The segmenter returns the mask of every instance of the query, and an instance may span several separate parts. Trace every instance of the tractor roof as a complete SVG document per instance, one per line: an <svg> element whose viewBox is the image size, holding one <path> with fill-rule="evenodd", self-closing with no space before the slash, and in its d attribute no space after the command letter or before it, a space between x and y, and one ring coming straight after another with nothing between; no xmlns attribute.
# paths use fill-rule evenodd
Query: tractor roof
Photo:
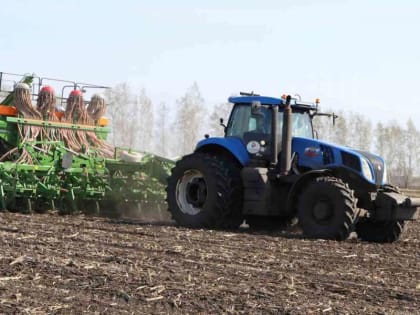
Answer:
<svg viewBox="0 0 420 315"><path fill-rule="evenodd" d="M264 105L281 105L285 104L285 100L281 98L277 98L265 96L249 95L251 96L237 96L229 97L228 101L231 103L251 104L256 101L258 101ZM302 102L299 100L292 98L291 105L292 107L301 109L312 110L318 109L315 103L306 102Z"/></svg>

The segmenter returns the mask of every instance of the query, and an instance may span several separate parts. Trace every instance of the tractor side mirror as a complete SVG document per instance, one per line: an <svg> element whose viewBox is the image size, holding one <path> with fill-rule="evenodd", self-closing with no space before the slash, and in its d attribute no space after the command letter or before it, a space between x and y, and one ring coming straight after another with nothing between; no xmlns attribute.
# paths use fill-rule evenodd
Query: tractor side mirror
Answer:
<svg viewBox="0 0 420 315"><path fill-rule="evenodd" d="M253 116L256 115L262 115L261 106L262 108L261 102L259 101L253 101L251 105L251 113Z"/></svg>
<svg viewBox="0 0 420 315"><path fill-rule="evenodd" d="M325 116L331 118L332 118L332 121L334 127L336 123L336 120L340 117L334 113L325 113L318 112L314 113L311 117L318 116Z"/></svg>
<svg viewBox="0 0 420 315"><path fill-rule="evenodd" d="M227 127L224 123L224 119L222 118L220 118L220 126L221 126L226 130Z"/></svg>
<svg viewBox="0 0 420 315"><path fill-rule="evenodd" d="M332 115L333 121L333 125L334 127L336 123L336 119L337 119L340 117L334 113Z"/></svg>

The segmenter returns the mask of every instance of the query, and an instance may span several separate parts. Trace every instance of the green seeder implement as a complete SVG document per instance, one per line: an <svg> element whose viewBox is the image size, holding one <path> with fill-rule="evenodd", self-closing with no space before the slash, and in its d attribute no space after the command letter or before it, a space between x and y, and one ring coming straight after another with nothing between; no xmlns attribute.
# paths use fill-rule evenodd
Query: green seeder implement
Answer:
<svg viewBox="0 0 420 315"><path fill-rule="evenodd" d="M173 163L169 160L150 154L135 153L130 150L113 147L105 142L110 130L107 119L102 117L105 110L103 99L96 94L88 102L83 99L90 89L106 88L101 86L41 78L30 75L21 76L0 72L0 208L4 210L27 212L56 209L61 213L70 213L81 211L88 213L118 216L124 207L135 207L139 209L159 207L164 201L166 178ZM54 91L58 86L45 86L46 81L53 84L61 83L61 96L56 96ZM71 89L70 96L65 100L63 96L67 87Z"/></svg>

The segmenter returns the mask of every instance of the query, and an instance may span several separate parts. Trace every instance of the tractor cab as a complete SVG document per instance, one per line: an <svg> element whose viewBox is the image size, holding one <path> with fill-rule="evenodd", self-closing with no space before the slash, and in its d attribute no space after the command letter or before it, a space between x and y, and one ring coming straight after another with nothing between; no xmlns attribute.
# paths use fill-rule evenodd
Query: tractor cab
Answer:
<svg viewBox="0 0 420 315"><path fill-rule="evenodd" d="M252 159L262 159L267 161L271 158L273 149L273 140L277 141L276 148L281 148L283 124L283 110L286 99L280 98L263 97L252 95L251 96L233 97L228 100L234 104L226 129L225 136L239 138L245 146ZM317 108L315 104L305 103L300 103L297 99L292 99L292 111L291 120L292 136L313 139L314 135L312 123L312 118ZM273 115L277 115L277 123L275 129L275 138L273 132Z"/></svg>

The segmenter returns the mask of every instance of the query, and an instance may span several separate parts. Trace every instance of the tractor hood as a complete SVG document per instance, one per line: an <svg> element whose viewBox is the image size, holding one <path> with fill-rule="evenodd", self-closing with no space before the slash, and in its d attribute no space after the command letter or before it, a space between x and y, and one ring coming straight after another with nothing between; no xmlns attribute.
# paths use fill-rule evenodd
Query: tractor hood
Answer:
<svg viewBox="0 0 420 315"><path fill-rule="evenodd" d="M314 139L294 137L292 141L292 151L298 155L298 166L312 169L329 168L329 169L340 168L346 168L357 173L372 184L378 185L382 185L386 183L386 166L384 160L380 157L369 152L362 151Z"/></svg>
<svg viewBox="0 0 420 315"><path fill-rule="evenodd" d="M321 169L330 169L345 168L357 174L363 178L369 183L375 185L382 185L386 183L386 166L384 160L380 157L371 153L357 150L342 146L314 139L299 137L293 137L292 142L292 152L296 153L299 160L297 160L298 166L314 170ZM222 149L231 153L242 166L247 166L251 158L255 158L249 151L245 143L239 138L235 137L215 138L202 139L196 146L196 151L203 151L208 150L212 151Z"/></svg>

